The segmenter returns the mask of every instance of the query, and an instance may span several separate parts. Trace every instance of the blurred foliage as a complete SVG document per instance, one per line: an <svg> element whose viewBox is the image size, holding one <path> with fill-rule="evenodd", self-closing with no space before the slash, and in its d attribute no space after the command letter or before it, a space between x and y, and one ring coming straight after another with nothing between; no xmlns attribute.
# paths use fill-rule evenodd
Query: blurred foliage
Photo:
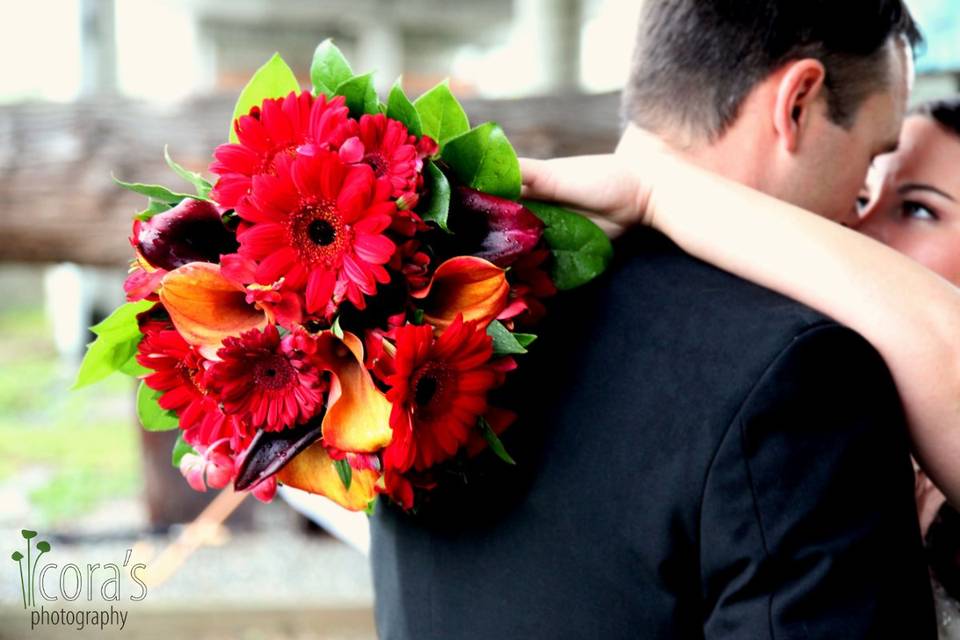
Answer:
<svg viewBox="0 0 960 640"><path fill-rule="evenodd" d="M113 376L95 387L70 392L76 368L65 364L58 359L42 309L37 306L0 309L0 360L5 364L0 370L0 484L24 489L41 524L64 521L84 514L108 499L136 494L142 485L137 432L132 412L133 384L126 376Z"/></svg>

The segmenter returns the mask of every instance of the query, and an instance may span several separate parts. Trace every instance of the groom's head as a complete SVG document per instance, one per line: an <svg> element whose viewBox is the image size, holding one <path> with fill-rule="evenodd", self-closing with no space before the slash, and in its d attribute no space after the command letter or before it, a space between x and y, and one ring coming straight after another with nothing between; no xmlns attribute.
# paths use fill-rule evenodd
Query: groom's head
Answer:
<svg viewBox="0 0 960 640"><path fill-rule="evenodd" d="M623 115L629 124L657 133L702 166L838 221L856 219L855 201L872 158L896 145L912 74L912 47L919 39L917 28L901 0L646 0L630 75L623 99Z"/></svg>

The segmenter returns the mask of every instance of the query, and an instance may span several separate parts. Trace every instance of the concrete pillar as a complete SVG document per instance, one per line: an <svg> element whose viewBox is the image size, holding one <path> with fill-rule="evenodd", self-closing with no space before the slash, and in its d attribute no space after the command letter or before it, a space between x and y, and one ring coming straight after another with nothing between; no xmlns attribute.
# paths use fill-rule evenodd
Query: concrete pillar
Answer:
<svg viewBox="0 0 960 640"><path fill-rule="evenodd" d="M83 97L110 95L117 93L116 39L115 28L115 9L114 0L79 0L80 28L80 42L82 66L82 75L80 92Z"/></svg>
<svg viewBox="0 0 960 640"><path fill-rule="evenodd" d="M375 71L375 86L382 99L386 100L386 95L396 79L402 74L404 66L404 45L402 33L398 27L384 18L375 20L363 25L357 32L357 49L355 60L350 61L356 73Z"/></svg>
<svg viewBox="0 0 960 640"><path fill-rule="evenodd" d="M573 91L579 87L580 48L582 20L582 0L515 0L515 20L514 43L524 43L534 57L535 76L532 80L531 93Z"/></svg>

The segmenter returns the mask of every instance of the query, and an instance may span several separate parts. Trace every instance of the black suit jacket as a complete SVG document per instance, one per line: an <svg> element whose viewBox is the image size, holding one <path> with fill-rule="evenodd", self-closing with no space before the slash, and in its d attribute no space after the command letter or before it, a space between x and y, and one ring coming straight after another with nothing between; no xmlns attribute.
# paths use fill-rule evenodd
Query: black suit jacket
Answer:
<svg viewBox="0 0 960 640"><path fill-rule="evenodd" d="M405 515L382 498L372 521L372 558L378 630L382 639L426 639L815 638L935 638L933 607L914 505L912 471L902 408L889 373L876 351L856 333L795 302L690 258L659 233L639 228L620 238L612 269L588 286L556 297L537 341L497 400L522 414L502 439L518 465L511 468L488 452L466 467L465 482L451 474L416 516Z"/></svg>

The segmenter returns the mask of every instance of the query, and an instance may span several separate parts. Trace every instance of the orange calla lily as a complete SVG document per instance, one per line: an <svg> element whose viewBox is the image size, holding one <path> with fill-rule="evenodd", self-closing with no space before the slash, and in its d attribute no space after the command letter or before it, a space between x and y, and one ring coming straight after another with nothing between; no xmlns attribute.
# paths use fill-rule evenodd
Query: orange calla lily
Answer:
<svg viewBox="0 0 960 640"><path fill-rule="evenodd" d="M162 279L159 297L176 328L187 342L198 347L206 357L214 357L224 337L236 336L245 331L266 326L267 320L265 313L246 301L246 294L243 289L223 276L218 264L195 262L180 267L166 274Z"/></svg>
<svg viewBox="0 0 960 640"><path fill-rule="evenodd" d="M424 320L442 330L452 323L458 313L462 313L464 321L478 320L485 325L495 319L506 306L509 290L504 270L488 261L474 256L462 256L449 259L438 267L427 287L412 294L416 298L424 299Z"/></svg>
<svg viewBox="0 0 960 640"><path fill-rule="evenodd" d="M364 364L362 340L347 331L342 341L331 332L327 331L318 336L317 353L324 367L334 373L328 398L328 407L322 423L323 438L329 446L345 451L361 453L373 453L389 445L393 433L389 423L391 404L377 387Z"/></svg>
<svg viewBox="0 0 960 640"><path fill-rule="evenodd" d="M375 486L380 474L376 471L368 469L351 469L350 490L346 489L330 457L321 441L317 441L295 457L277 473L277 479L285 485L327 497L347 509L354 511L363 511L376 496Z"/></svg>

